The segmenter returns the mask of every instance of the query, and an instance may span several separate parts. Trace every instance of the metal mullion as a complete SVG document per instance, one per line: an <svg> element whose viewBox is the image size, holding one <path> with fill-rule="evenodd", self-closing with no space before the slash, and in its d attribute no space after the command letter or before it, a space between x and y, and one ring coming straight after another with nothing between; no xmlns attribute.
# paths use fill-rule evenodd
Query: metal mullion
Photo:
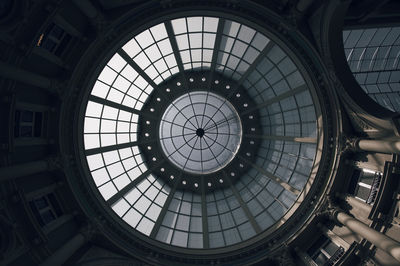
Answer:
<svg viewBox="0 0 400 266"><path fill-rule="evenodd" d="M189 90L184 68L177 43L173 30L172 26L171 21L166 21L165 24L166 29L168 36L178 67L181 76L183 80L182 81L183 84L186 89ZM187 32L188 37L189 39L189 32ZM190 43L188 39L189 46L190 48Z"/></svg>
<svg viewBox="0 0 400 266"><path fill-rule="evenodd" d="M186 34L189 48L188 48L190 60L190 62L192 70L193 70L193 59L191 53L192 50L191 47L190 39L189 34L190 34L188 24L187 18L185 18L185 22L187 31ZM196 32L191 32L192 34ZM182 65L183 67L183 63L182 61ZM203 19L202 20L203 22ZM184 67L183 68L184 70Z"/></svg>
<svg viewBox="0 0 400 266"><path fill-rule="evenodd" d="M117 52L138 74L142 77L155 89L159 88L158 87L158 86L147 74L126 52L121 48ZM145 51L143 50L142 50L143 52ZM150 59L149 61L151 62ZM146 56L147 58L147 55Z"/></svg>
<svg viewBox="0 0 400 266"><path fill-rule="evenodd" d="M222 72L224 72L227 67L228 62L231 56L233 55L235 57L240 58L238 57L232 53L234 47L237 41L241 41L242 43L242 40L238 39L238 35L242 27L242 24L240 24L236 37L235 35L234 37L229 35L227 36L230 37L234 39L234 41L231 48L229 52L227 52L228 54L228 56L226 60L226 65L225 63L224 68ZM233 76L234 70L233 68L232 70L232 74L231 76ZM230 66L229 69L231 69ZM238 63L239 64L240 60ZM232 77L228 77L230 78Z"/></svg>
<svg viewBox="0 0 400 266"><path fill-rule="evenodd" d="M232 133L219 133L209 132L206 134L221 135L226 135L233 136L237 136L242 135L240 133L236 134ZM212 138L208 137L209 138L211 139Z"/></svg>
<svg viewBox="0 0 400 266"><path fill-rule="evenodd" d="M212 154L214 158L220 167L222 166L215 155L212 149L211 150L211 145L210 147L205 139L204 140L204 141L206 144L208 148Z"/></svg>
<svg viewBox="0 0 400 266"><path fill-rule="evenodd" d="M223 229L222 224L223 224L221 220L221 216L220 214L230 213L230 211L228 211L224 213L220 213L217 202L217 200L214 201L216 206L217 211L217 215L215 216L217 216L221 226L221 230L218 232L221 232L223 240L224 240L224 245L226 246L227 244L227 240L226 242L225 236L223 232L227 230L225 230ZM231 228L227 228L229 229L233 228L232 226ZM215 200L215 196L214 194L214 198ZM233 216L231 213L232 217L233 219Z"/></svg>
<svg viewBox="0 0 400 266"><path fill-rule="evenodd" d="M176 106L173 101L172 103L171 101L171 105L177 110L178 110L178 113L181 113L184 118L195 128L198 128L189 120L191 119L187 118L185 114L178 108Z"/></svg>
<svg viewBox="0 0 400 266"><path fill-rule="evenodd" d="M201 167L202 173L204 171L203 160L202 151L203 153L202 144L202 138L200 138L200 153L201 161L200 159L201 163Z"/></svg>
<svg viewBox="0 0 400 266"><path fill-rule="evenodd" d="M211 58L210 74L208 84L208 91L210 91L214 74L217 61L218 58L219 48L220 47L223 33L223 29L225 24L225 19L221 18L219 18L216 35L214 46L212 60Z"/></svg>
<svg viewBox="0 0 400 266"><path fill-rule="evenodd" d="M173 186L165 202L152 230L150 236L150 238L156 238L156 236L162 224L164 218L168 210L169 206L171 202L174 197L175 192L180 181L182 176L182 172L180 172L181 174L177 177L176 181ZM163 193L161 191L161 189L159 193ZM172 238L171 236L171 240L172 242Z"/></svg>
<svg viewBox="0 0 400 266"><path fill-rule="evenodd" d="M269 88L273 89L274 86L278 83L285 79L286 82L286 80L285 78L299 70L296 69L289 73L285 76L279 69L275 63L271 62L274 66L274 67L269 70L262 76L260 76L260 77L256 82L252 83L252 87L256 88L255 87L253 84L259 83L258 82L263 79L268 83L269 87L260 92L256 89L258 93L257 96L257 97L261 97L262 92ZM278 71L282 74L283 78L279 80L274 83L270 84L265 78L266 75L270 73L273 69L278 69ZM284 58L278 62L282 62L285 58ZM275 91L274 92L275 94Z"/></svg>
<svg viewBox="0 0 400 266"><path fill-rule="evenodd" d="M163 119L160 120L163 121L163 122L171 124L175 126L179 126L179 127L193 131L197 131L193 129L186 126L183 126L173 122Z"/></svg>
<svg viewBox="0 0 400 266"><path fill-rule="evenodd" d="M196 112L194 108L194 105L192 101L190 93L188 95L190 103L191 104L194 115L195 120L197 124L197 128L200 128L200 125L196 116Z"/></svg>
<svg viewBox="0 0 400 266"><path fill-rule="evenodd" d="M306 86L305 84L290 90L277 96L263 103L256 105L256 106L245 111L240 113L239 116L242 116L250 113L261 108L267 107L268 106L274 103L279 102L284 99L288 98L298 93L304 92L304 91L308 90L307 84ZM299 110L299 108L293 108L295 109L290 109L293 110ZM282 111L280 113L284 113ZM281 106L281 111L282 109L282 107Z"/></svg>
<svg viewBox="0 0 400 266"><path fill-rule="evenodd" d="M207 208L206 193L206 185L204 177L202 177L201 180L201 196L202 216L202 222L203 242L203 248L209 248L209 241L208 222Z"/></svg>
<svg viewBox="0 0 400 266"><path fill-rule="evenodd" d="M178 137L182 137L186 135L194 135L197 133L193 132L195 133L189 133L178 135L167 137L163 137L159 139L161 140L168 139L172 139ZM186 142L185 144L187 144Z"/></svg>
<svg viewBox="0 0 400 266"><path fill-rule="evenodd" d="M238 157L254 168L260 173L263 174L268 177L272 180L279 184L286 190L291 192L297 196L299 195L301 191L293 187L289 184L282 180L278 177L267 171L255 164L256 163L251 162L242 156L238 155Z"/></svg>
<svg viewBox="0 0 400 266"><path fill-rule="evenodd" d="M177 224L179 219L179 215L184 215L180 213L182 212L181 211L183 200L184 202L183 197L183 192L182 195L182 199L180 199L179 209L176 213L177 215L177 219L175 224L173 228L172 228L173 230L171 238L171 244L172 242L176 231L180 231L185 232L185 231L175 228L177 227ZM186 242L186 246L187 248L188 239ZM190 221L189 223L189 228L190 226ZM189 231L186 232L189 234ZM181 175L182 177L182 173L181 171Z"/></svg>
<svg viewBox="0 0 400 266"><path fill-rule="evenodd" d="M183 170L185 170L185 168L187 164L187 163L189 160L192 153L194 149L195 144L196 145L199 138L196 138L195 142L192 148L191 149L191 150L188 156L187 157L185 164L183 167Z"/></svg>
<svg viewBox="0 0 400 266"><path fill-rule="evenodd" d="M142 49L143 53L144 53L151 63L151 64L157 72L159 77L161 77L162 80L164 80L164 79L161 75L160 71L155 67L154 63L162 59L164 59L164 56L160 49L158 45L158 41L159 42L163 40L157 41L156 41L154 37L152 32L149 30L151 37L152 35L153 40L153 44L152 44L146 48L148 48L153 45L155 45L159 52L160 52L161 58L155 61L154 62L150 60L150 59L145 52L144 49ZM141 47L140 43L139 46ZM166 63L165 60L163 61ZM168 68L168 64L165 65L167 65Z"/></svg>
<svg viewBox="0 0 400 266"><path fill-rule="evenodd" d="M273 199L282 205L282 204L278 198L278 197L275 196L267 189L266 188L269 182L265 185L262 185L258 180L254 179L253 180L260 186L264 188L258 192L258 194L262 191L266 191ZM260 205L264 206L264 205L260 203L260 201L255 194L251 192L249 188L249 191L253 194L255 199L257 200ZM271 217L273 219L274 219L270 213L267 209L273 204L273 203L274 202L270 203L268 207L263 210L266 210ZM247 184L246 187L247 188L248 188Z"/></svg>
<svg viewBox="0 0 400 266"><path fill-rule="evenodd" d="M85 150L85 155L88 156L96 154L101 153L122 149L127 148L150 143L153 143L157 141L156 139L151 139L153 140L143 141L129 142L125 143L108 146L101 147ZM99 133L95 133L93 134L97 134ZM110 134L114 134L116 133L112 133Z"/></svg>
<svg viewBox="0 0 400 266"><path fill-rule="evenodd" d="M248 43L247 43L240 39L237 40L239 40L248 45L247 46L247 47L244 52L242 56L241 58L240 56L240 60L238 64L234 70L234 72L237 72L237 70L239 66L239 65L242 61L247 63L248 62L244 61L244 56L249 49L249 48L254 46L251 45L251 43L254 39L257 34L257 31L253 36L250 42ZM253 64L249 64L249 68L250 66L251 65ZM255 61L257 58L254 60Z"/></svg>
<svg viewBox="0 0 400 266"><path fill-rule="evenodd" d="M98 97L99 96L90 95L88 99L88 100L111 107L125 111L145 117L152 119L156 119L156 117L152 115L135 109L118 103L102 98ZM99 117L95 117L100 119L103 117L101 116Z"/></svg>
<svg viewBox="0 0 400 266"><path fill-rule="evenodd" d="M275 44L271 41L269 41L265 47L260 53L254 61L249 67L239 80L240 81L236 82L234 88L233 87L230 93L227 97L227 99L230 99L236 92L242 84L248 77L256 68L258 64L262 61L267 53L273 48Z"/></svg>
<svg viewBox="0 0 400 266"><path fill-rule="evenodd" d="M224 169L222 173L223 173L225 179L229 184L230 188L233 193L233 194L238 201L241 207L251 224L256 233L257 234L261 233L262 230L256 221L254 216L251 213L248 207L244 201L240 194L236 188L232 183L230 179L227 175L227 174Z"/></svg>
<svg viewBox="0 0 400 266"><path fill-rule="evenodd" d="M217 141L214 142L216 143L225 149L223 151L222 150L220 154L225 150L227 150L233 154L235 153L228 148L223 145ZM206 136L208 138L211 140L212 140L210 137Z"/></svg>
<svg viewBox="0 0 400 266"><path fill-rule="evenodd" d="M150 174L162 164L164 160L161 160L158 164L153 167L149 169L148 169L134 180L122 189L109 199L108 198L107 203L110 207L111 206L121 198L133 188L142 181Z"/></svg>
<svg viewBox="0 0 400 266"><path fill-rule="evenodd" d="M293 156L295 156L304 160L314 161L313 160L315 159L311 158L307 158L302 156L289 153L285 152L281 150L278 150L274 148L271 148L261 147L267 149L270 151L274 151L281 152L288 155ZM259 157L264 159L266 159L262 157L257 155L255 156ZM293 170L296 172L297 172L294 168ZM297 165L297 162L296 163Z"/></svg>
<svg viewBox="0 0 400 266"><path fill-rule="evenodd" d="M204 47L204 39L205 31L204 29L205 19L203 16L202 21L202 30L201 35L202 39L201 46L201 70L204 71L204 65L203 67L204 60L204 56L203 52L205 48Z"/></svg>

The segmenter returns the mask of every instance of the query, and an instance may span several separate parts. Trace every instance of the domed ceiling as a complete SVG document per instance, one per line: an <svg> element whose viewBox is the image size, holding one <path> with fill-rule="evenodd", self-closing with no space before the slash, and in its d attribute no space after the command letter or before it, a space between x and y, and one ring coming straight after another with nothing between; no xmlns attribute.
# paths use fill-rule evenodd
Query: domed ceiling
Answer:
<svg viewBox="0 0 400 266"><path fill-rule="evenodd" d="M318 144L322 136L320 106L310 81L299 60L285 48L281 41L264 29L242 19L225 18L223 14L211 16L193 16L168 18L137 33L116 50L99 72L85 106L83 140L88 169L88 178L116 217L131 228L131 233L135 234L180 248L207 249L228 247L241 248L239 244L260 235L268 235L290 218L307 194L306 184L310 185L318 167Z"/></svg>

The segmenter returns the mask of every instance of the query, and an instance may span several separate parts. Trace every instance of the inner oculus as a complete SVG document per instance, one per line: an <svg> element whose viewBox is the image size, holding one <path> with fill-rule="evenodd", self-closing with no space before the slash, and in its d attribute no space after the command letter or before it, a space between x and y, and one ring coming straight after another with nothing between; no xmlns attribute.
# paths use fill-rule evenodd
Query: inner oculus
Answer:
<svg viewBox="0 0 400 266"><path fill-rule="evenodd" d="M240 147L242 136L242 127L240 118L234 106L226 99L214 93L206 91L194 91L183 95L176 99L168 106L163 115L160 123L159 136L162 149L166 157L176 166L183 171L195 174L209 174L220 170L226 166L235 156Z"/></svg>

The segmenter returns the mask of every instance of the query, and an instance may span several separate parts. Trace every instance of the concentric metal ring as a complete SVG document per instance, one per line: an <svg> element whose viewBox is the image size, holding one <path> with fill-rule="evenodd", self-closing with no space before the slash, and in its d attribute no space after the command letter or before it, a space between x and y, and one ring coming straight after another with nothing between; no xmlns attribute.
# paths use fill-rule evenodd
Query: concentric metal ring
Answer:
<svg viewBox="0 0 400 266"><path fill-rule="evenodd" d="M162 149L168 159L176 166L182 170L194 174L207 174L215 172L221 169L229 163L234 157L239 149L242 137L242 126L238 113L230 102L218 95L210 92L202 91L194 91L181 96L171 103L164 113L161 120L159 133Z"/></svg>

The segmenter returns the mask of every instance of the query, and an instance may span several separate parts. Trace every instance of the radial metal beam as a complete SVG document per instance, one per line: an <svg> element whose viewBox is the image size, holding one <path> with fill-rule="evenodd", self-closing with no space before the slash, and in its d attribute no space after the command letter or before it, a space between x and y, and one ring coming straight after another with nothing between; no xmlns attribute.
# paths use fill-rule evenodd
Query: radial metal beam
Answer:
<svg viewBox="0 0 400 266"><path fill-rule="evenodd" d="M153 167L149 169L148 169L138 177L122 189L119 191L109 199L108 198L107 203L110 207L111 206L127 193L138 184L142 181L150 174L161 165L164 161L165 160L161 160L158 164Z"/></svg>
<svg viewBox="0 0 400 266"><path fill-rule="evenodd" d="M272 180L279 184L286 190L291 192L297 196L302 192L293 187L289 184L282 180L278 177L260 167L254 163L248 160L242 156L238 155L238 157L254 168L262 174L268 177Z"/></svg>
<svg viewBox="0 0 400 266"><path fill-rule="evenodd" d="M289 141L301 143L317 143L318 139L317 138L307 137L300 137L286 136L282 136L264 135L248 134L244 134L243 137L247 138L272 140L274 140Z"/></svg>
<svg viewBox="0 0 400 266"><path fill-rule="evenodd" d="M174 184L169 193L167 198L159 215L151 232L150 237L155 239L161 225L168 210L168 208L173 198L178 185L180 182L182 175L182 171L180 175L180 176L176 178L176 180Z"/></svg>
<svg viewBox="0 0 400 266"><path fill-rule="evenodd" d="M204 177L202 177L201 180L201 197L202 215L202 219L203 239L203 248L209 248L209 241L208 222L207 210L206 191L206 183Z"/></svg>
<svg viewBox="0 0 400 266"><path fill-rule="evenodd" d="M142 77L155 89L158 87L157 85L147 74L127 53L121 48L122 49L119 49L117 53L139 74Z"/></svg>
<svg viewBox="0 0 400 266"><path fill-rule="evenodd" d="M275 44L271 41L270 40L267 44L254 61L249 67L239 80L235 84L231 91L230 92L227 97L227 99L230 99L234 94L235 96L236 92L242 84L248 77L256 68L260 62L264 59L265 55L272 49Z"/></svg>
<svg viewBox="0 0 400 266"><path fill-rule="evenodd" d="M149 118L150 119L156 119L156 117L152 115L146 113L127 106L117 103L113 102L109 100L98 97L99 96L90 95L88 100L91 101L111 107L125 111L145 117Z"/></svg>
<svg viewBox="0 0 400 266"><path fill-rule="evenodd" d="M304 91L308 90L307 84L306 86L305 84L300 86L286 92L279 95L253 107L241 113L240 116L242 116L250 113L257 110L268 106L272 104L280 101L294 95L298 93L304 92Z"/></svg>
<svg viewBox="0 0 400 266"><path fill-rule="evenodd" d="M122 149L136 146L144 144L152 143L158 141L154 139L146 141L140 141L130 142L119 144L102 147L95 148L91 149L85 150L85 155L88 156L100 153L112 151Z"/></svg>
<svg viewBox="0 0 400 266"><path fill-rule="evenodd" d="M212 82L218 57L218 53L220 45L221 45L222 36L225 23L225 19L221 18L219 18L219 20L217 28L216 37L213 50L213 54L211 62L209 79L208 82L208 88L209 92L211 90Z"/></svg>
<svg viewBox="0 0 400 266"><path fill-rule="evenodd" d="M223 174L224 178L229 184L232 191L234 195L238 201L245 214L249 220L254 229L256 233L257 234L261 233L262 230L256 221L254 217L238 191L234 185L232 183L224 169Z"/></svg>
<svg viewBox="0 0 400 266"><path fill-rule="evenodd" d="M183 64L182 59L180 55L179 49L174 33L172 25L170 20L164 23L165 25L169 40L170 40L171 46L177 63L180 74L183 80L182 81L182 82L184 86L187 90L189 89L187 81Z"/></svg>

